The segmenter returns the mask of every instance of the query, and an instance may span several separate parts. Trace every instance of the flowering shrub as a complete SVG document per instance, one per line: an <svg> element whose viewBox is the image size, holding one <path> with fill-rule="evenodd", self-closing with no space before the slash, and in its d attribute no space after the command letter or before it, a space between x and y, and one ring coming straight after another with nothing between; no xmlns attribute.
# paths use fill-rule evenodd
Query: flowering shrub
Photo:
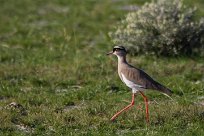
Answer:
<svg viewBox="0 0 204 136"><path fill-rule="evenodd" d="M195 13L196 8L187 8L181 0L157 0L156 2L152 1L151 3L146 3L138 10L127 14L126 18L119 23L116 28L116 31L109 34L115 44L123 45L129 48L132 53L140 53L161 55L170 56L174 56L183 54L188 55L202 51L202 46L204 39L204 21L201 19L197 22L193 20Z"/></svg>

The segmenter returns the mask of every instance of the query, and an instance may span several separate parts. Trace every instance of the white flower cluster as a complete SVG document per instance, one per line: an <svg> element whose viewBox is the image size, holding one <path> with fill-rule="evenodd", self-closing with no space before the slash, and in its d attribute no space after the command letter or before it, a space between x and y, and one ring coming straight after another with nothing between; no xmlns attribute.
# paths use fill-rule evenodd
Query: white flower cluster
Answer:
<svg viewBox="0 0 204 136"><path fill-rule="evenodd" d="M204 37L204 22L202 19L198 22L194 21L194 17L196 8L188 8L184 5L182 0L157 0L156 2L152 1L151 3L147 3L142 6L139 10L132 12L128 13L125 19L121 21L117 27L115 32L108 33L115 44L123 45L131 49L131 53L140 53L161 55L172 56L184 54L189 55L202 48L203 41Z"/></svg>

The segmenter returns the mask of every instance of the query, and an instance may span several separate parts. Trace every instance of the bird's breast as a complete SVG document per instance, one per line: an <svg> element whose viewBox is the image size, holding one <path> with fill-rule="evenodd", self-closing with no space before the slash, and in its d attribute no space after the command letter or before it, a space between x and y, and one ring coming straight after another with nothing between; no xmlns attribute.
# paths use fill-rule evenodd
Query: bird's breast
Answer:
<svg viewBox="0 0 204 136"><path fill-rule="evenodd" d="M120 77L123 82L130 88L133 90L141 90L141 88L145 88L140 85L128 79L128 77L124 77L126 76L121 72L120 74L121 76Z"/></svg>

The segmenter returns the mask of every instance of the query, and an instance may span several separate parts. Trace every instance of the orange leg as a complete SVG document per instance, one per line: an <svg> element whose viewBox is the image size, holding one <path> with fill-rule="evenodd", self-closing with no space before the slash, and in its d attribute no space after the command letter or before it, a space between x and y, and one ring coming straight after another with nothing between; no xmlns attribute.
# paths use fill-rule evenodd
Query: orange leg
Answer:
<svg viewBox="0 0 204 136"><path fill-rule="evenodd" d="M149 115L148 104L148 100L146 96L140 91L140 93L142 96L145 102L146 112L146 120L148 124L149 122Z"/></svg>
<svg viewBox="0 0 204 136"><path fill-rule="evenodd" d="M131 103L120 111L115 114L111 119L112 122L119 114L120 114L124 111L127 110L134 105L134 100L135 94L133 92L132 96L132 100Z"/></svg>

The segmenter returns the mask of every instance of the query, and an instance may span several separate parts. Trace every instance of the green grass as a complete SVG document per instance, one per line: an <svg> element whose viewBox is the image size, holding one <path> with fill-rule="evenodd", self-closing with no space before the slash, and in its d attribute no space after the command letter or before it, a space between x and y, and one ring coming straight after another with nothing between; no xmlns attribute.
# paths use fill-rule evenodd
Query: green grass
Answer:
<svg viewBox="0 0 204 136"><path fill-rule="evenodd" d="M143 105L143 101L141 96L136 96L136 106L119 116L114 123L109 121L113 114L129 103L123 101L131 101L131 92L120 80L116 72L117 66L117 62L115 57L108 57L104 54L112 49L112 45L108 36L108 32L114 29L115 24L122 19L128 11L121 10L121 6L133 4L142 5L144 0L130 1L103 1L85 0L87 1L75 0L46 0L42 1L38 0L33 1L29 0L13 1L15 0L2 0L0 7L0 117L0 135L89 135L153 135L157 136L170 135L204 135L204 107L199 103L204 101L203 97L204 95L204 65L203 58L189 58L185 57L175 58L167 58L148 56L128 56L128 61L138 67L143 69L153 77L173 90L174 94L172 97L174 101L159 93L152 91L146 93L150 102L150 124L148 127L145 122L145 111L134 108L139 105ZM204 16L204 2L201 0L196 0L193 2L186 0L187 5L197 5L199 10L198 17ZM12 101L22 105L24 108L15 108L8 106ZM24 127L26 130L20 130Z"/></svg>

